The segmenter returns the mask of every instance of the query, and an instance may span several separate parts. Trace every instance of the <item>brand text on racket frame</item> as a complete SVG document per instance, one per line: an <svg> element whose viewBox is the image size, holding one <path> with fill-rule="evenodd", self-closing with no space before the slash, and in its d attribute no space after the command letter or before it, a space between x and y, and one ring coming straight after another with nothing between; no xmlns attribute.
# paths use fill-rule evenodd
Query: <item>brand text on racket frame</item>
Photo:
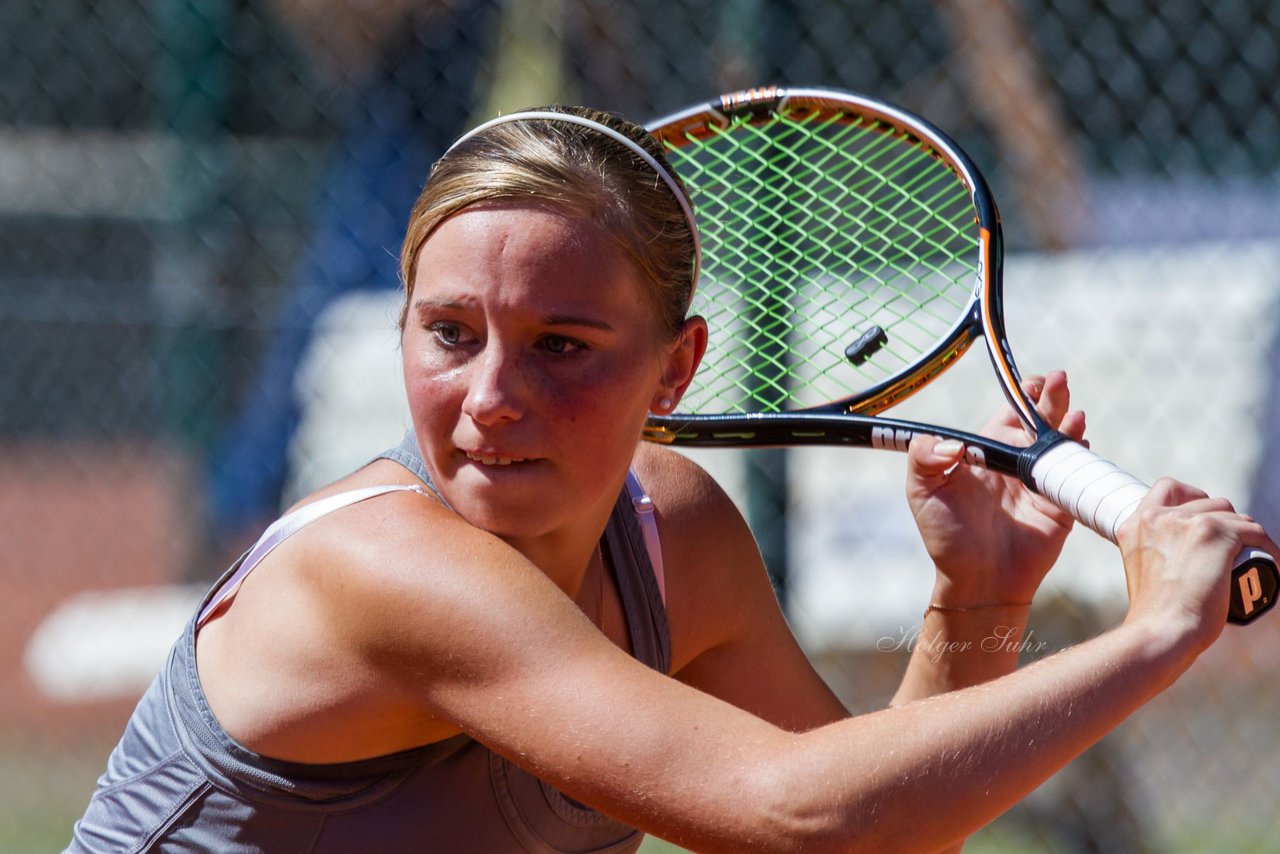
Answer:
<svg viewBox="0 0 1280 854"><path fill-rule="evenodd" d="M876 449L906 452L910 442L916 434L914 431L898 428L877 426L872 428L871 441L872 447ZM965 462L971 465L985 466L985 454L981 448L965 445L964 450Z"/></svg>

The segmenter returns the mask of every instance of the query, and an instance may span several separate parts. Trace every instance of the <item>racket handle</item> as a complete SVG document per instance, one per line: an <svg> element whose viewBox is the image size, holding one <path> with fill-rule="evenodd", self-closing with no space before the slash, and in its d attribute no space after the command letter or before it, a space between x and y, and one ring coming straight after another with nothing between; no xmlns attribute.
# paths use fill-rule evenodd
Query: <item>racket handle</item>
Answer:
<svg viewBox="0 0 1280 854"><path fill-rule="evenodd" d="M1117 530L1132 514L1149 491L1148 486L1076 442L1065 439L1045 450L1030 467L1030 480L1035 489L1094 531L1115 543ZM1227 622L1240 625L1247 624L1258 618L1275 604L1280 575L1274 558L1261 550L1246 548L1238 555L1233 569Z"/></svg>

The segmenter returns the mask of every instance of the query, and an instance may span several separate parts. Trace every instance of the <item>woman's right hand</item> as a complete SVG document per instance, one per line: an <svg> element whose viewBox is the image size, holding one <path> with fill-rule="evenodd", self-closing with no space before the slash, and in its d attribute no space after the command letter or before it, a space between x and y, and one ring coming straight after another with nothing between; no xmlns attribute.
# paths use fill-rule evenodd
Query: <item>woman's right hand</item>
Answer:
<svg viewBox="0 0 1280 854"><path fill-rule="evenodd" d="M1174 632L1173 637L1191 644L1191 651L1197 654L1218 638L1226 622L1231 572L1239 552L1248 545L1275 555L1280 551L1261 526L1250 517L1236 512L1230 502L1223 498L1211 498L1197 488L1170 478L1161 478L1116 535L1123 554L1130 602L1126 622L1146 621L1160 632Z"/></svg>

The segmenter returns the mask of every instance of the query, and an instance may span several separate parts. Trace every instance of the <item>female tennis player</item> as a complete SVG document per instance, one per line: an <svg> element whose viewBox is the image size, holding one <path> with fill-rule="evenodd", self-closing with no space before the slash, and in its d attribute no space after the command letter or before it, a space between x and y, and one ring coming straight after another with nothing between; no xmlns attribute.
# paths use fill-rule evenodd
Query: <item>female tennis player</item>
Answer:
<svg viewBox="0 0 1280 854"><path fill-rule="evenodd" d="M1191 487L1164 479L1120 534L1131 604L1125 621L1102 635L1015 672L1029 604L1069 530L1066 516L1010 479L956 465L961 448L921 436L910 447L907 495L938 574L917 645L891 708L852 718L807 662L779 610L749 531L724 492L686 457L638 441L647 413L670 413L694 376L709 333L704 320L685 316L699 265L693 212L660 149L637 124L577 108L507 116L464 138L437 163L411 217L401 261L406 290L401 348L414 432L398 447L296 506L214 587L136 711L74 835L70 851L376 852L634 851L648 832L698 851L936 851L960 844L1175 680L1222 631L1231 561L1243 545L1279 551L1255 523ZM1085 429L1060 372L1030 383L1048 421L1078 439ZM1016 440L1017 420L1004 413L987 430ZM992 652L980 641L998 631L1011 641Z"/></svg>

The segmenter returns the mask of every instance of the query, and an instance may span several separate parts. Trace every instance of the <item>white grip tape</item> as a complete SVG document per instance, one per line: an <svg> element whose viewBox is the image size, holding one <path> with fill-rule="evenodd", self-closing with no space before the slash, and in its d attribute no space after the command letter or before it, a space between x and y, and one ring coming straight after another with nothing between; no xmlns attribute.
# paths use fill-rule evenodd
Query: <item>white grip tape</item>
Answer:
<svg viewBox="0 0 1280 854"><path fill-rule="evenodd" d="M1039 492L1096 532L1115 542L1116 532L1150 490L1150 487L1074 441L1063 441L1047 450L1032 466L1031 477Z"/></svg>

